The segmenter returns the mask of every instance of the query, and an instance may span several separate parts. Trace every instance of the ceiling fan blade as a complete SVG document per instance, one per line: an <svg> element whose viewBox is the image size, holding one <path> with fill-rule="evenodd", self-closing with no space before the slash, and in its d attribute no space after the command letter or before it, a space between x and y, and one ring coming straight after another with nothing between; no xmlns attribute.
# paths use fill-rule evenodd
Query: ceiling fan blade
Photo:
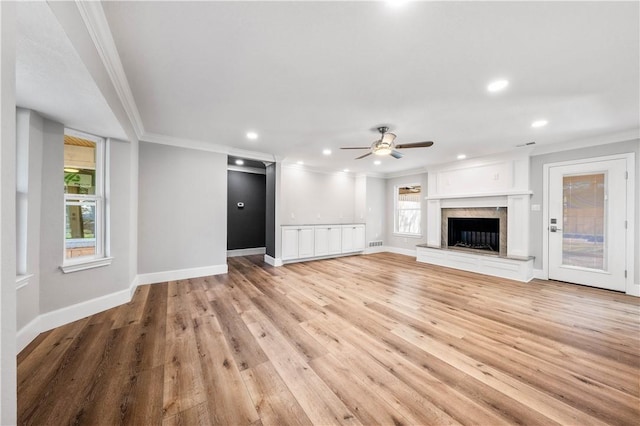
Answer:
<svg viewBox="0 0 640 426"><path fill-rule="evenodd" d="M361 156L356 158L356 160L359 159L361 159L368 156L372 154L370 151L369 153L367 153Z"/></svg>
<svg viewBox="0 0 640 426"><path fill-rule="evenodd" d="M342 147L339 149L346 149L344 150L351 149L371 149L371 147L369 146L367 147Z"/></svg>
<svg viewBox="0 0 640 426"><path fill-rule="evenodd" d="M392 150L390 154L391 156L397 159L399 159L403 157L403 154L395 150Z"/></svg>
<svg viewBox="0 0 640 426"><path fill-rule="evenodd" d="M431 141L424 141L426 142L422 142L403 144L397 144L395 147L400 149L405 148L414 148L429 147L431 146L435 143Z"/></svg>

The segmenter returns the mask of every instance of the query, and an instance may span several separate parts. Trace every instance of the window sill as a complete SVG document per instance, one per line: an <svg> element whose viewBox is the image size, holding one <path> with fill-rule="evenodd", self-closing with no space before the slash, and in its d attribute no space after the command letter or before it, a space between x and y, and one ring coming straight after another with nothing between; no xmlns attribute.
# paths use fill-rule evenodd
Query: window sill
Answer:
<svg viewBox="0 0 640 426"><path fill-rule="evenodd" d="M62 272L66 274L89 269L101 267L110 265L112 263L113 257L102 257L104 258L82 260L71 263L63 264L60 268Z"/></svg>
<svg viewBox="0 0 640 426"><path fill-rule="evenodd" d="M400 237L405 237L419 239L423 237L422 234L409 234L397 233L393 233L393 236Z"/></svg>
<svg viewBox="0 0 640 426"><path fill-rule="evenodd" d="M33 274L23 274L25 275L20 275L16 276L16 290L20 289L28 285L29 283L30 278L31 278L35 275Z"/></svg>

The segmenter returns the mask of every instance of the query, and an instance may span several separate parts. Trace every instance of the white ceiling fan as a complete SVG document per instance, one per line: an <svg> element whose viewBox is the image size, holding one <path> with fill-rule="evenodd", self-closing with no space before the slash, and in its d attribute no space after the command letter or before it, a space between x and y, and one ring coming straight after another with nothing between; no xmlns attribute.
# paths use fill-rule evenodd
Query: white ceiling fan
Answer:
<svg viewBox="0 0 640 426"><path fill-rule="evenodd" d="M380 139L374 141L370 147L343 147L340 149L368 149L371 151L355 159L360 159L373 154L381 156L386 155L390 155L398 160L404 155L395 149L431 147L435 142L430 141L402 144L395 144L396 134L389 132L389 128L385 126L377 127L377 130L381 135Z"/></svg>

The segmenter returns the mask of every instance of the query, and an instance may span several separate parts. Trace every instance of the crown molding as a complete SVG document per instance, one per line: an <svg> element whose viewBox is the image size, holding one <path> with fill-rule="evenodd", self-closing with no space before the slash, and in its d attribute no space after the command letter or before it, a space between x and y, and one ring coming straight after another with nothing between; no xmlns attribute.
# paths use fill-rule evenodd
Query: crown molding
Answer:
<svg viewBox="0 0 640 426"><path fill-rule="evenodd" d="M356 174L352 172L346 172L338 170L315 167L307 165L300 165L293 163L282 163L282 169L302 170L308 172L320 174L331 175L342 175L355 178Z"/></svg>
<svg viewBox="0 0 640 426"><path fill-rule="evenodd" d="M210 142L184 138L180 138L152 133L144 133L140 141L184 148L212 152L244 158L253 160L271 162L275 162L276 160L274 155L266 153L239 149Z"/></svg>
<svg viewBox="0 0 640 426"><path fill-rule="evenodd" d="M100 2L91 2L76 0L75 3L84 22L90 36L102 61L130 122L139 141L145 133L143 123L136 104L130 87L107 20Z"/></svg>
<svg viewBox="0 0 640 426"><path fill-rule="evenodd" d="M385 174L385 179L390 179L399 177L403 177L412 175L423 174L427 173L427 169L425 167L421 167L419 168L411 169L407 170L390 173Z"/></svg>
<svg viewBox="0 0 640 426"><path fill-rule="evenodd" d="M631 141L640 139L640 130L636 128L625 131L579 139L574 139L567 141L558 143L535 146L529 156L535 156L557 152L591 147L592 146L604 145L621 142Z"/></svg>

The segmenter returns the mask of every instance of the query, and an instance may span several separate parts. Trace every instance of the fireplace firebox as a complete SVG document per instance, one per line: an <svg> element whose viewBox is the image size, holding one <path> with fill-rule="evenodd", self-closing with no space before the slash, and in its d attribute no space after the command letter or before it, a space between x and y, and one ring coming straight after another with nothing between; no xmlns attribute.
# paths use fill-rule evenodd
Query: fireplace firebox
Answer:
<svg viewBox="0 0 640 426"><path fill-rule="evenodd" d="M448 217L448 236L447 243L449 247L455 247L496 252L500 251L500 218L488 218Z"/></svg>

